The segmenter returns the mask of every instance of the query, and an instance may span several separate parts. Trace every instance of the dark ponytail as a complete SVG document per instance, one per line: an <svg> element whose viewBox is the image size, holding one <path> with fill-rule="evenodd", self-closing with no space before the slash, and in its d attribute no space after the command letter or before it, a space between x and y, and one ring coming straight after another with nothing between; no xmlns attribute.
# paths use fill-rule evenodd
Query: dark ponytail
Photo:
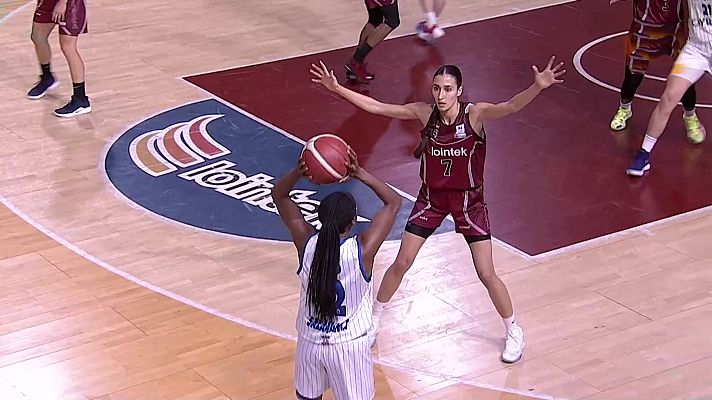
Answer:
<svg viewBox="0 0 712 400"><path fill-rule="evenodd" d="M425 151L431 139L435 139L440 126L441 116L439 108L434 106L426 126L421 131L421 141L418 147L412 155L416 158L420 158ZM440 75L449 75L454 77L458 88L462 87L462 73L458 67L454 65L443 65L434 73L433 78Z"/></svg>
<svg viewBox="0 0 712 400"><path fill-rule="evenodd" d="M431 139L435 139L440 126L440 120L441 120L439 108L436 105L431 113L428 121L424 128L421 131L421 141L417 149L414 151L413 156L416 158L420 158L425 151Z"/></svg>
<svg viewBox="0 0 712 400"><path fill-rule="evenodd" d="M343 192L336 192L327 196L320 204L317 210L319 220L322 225L319 231L312 262L310 267L309 280L307 290L307 299L313 314L319 322L333 322L337 314L336 303L336 293L337 277L340 270L340 235L350 227L356 217L356 206L354 198L350 194Z"/></svg>

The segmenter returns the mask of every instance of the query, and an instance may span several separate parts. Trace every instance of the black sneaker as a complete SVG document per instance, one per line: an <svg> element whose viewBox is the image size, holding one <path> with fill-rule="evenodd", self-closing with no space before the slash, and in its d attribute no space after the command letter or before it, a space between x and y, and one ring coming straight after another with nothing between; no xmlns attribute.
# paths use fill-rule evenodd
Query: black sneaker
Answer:
<svg viewBox="0 0 712 400"><path fill-rule="evenodd" d="M36 100L41 98L50 90L56 87L58 83L52 75L48 76L50 77L40 76L40 81L28 92L27 97L31 99Z"/></svg>
<svg viewBox="0 0 712 400"><path fill-rule="evenodd" d="M70 102L63 107L55 110L54 112L56 116L61 117L72 117L78 115L85 114L91 112L91 108L90 103L88 97L82 97L72 96Z"/></svg>

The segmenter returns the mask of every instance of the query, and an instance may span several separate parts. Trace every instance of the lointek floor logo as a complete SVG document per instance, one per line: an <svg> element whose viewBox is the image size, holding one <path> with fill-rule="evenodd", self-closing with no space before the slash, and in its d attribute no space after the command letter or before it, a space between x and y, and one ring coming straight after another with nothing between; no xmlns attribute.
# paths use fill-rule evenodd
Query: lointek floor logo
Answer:
<svg viewBox="0 0 712 400"><path fill-rule="evenodd" d="M121 135L110 147L105 162L106 172L113 185L128 198L142 207L164 217L198 228L245 237L274 240L289 241L290 237L280 220L270 195L275 180L282 176L294 166L302 148L301 144L214 100L205 100L168 111L145 120ZM290 194L314 228L320 228L316 212L320 200L333 191L342 190L353 194L359 206L357 232L364 228L382 204L372 191L359 182L351 181L336 185L315 185L303 178ZM388 239L399 239L413 202L404 201L396 224ZM453 230L451 221L446 221L440 231Z"/></svg>

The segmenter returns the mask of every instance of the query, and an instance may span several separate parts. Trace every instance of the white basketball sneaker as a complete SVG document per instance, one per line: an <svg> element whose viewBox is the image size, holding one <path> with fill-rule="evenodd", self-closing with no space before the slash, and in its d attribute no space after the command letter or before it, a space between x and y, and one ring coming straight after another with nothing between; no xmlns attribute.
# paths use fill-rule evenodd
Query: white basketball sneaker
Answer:
<svg viewBox="0 0 712 400"><path fill-rule="evenodd" d="M507 331L507 334L505 348L501 356L501 360L506 363L514 363L520 360L523 354L525 344L523 331L521 327L517 326Z"/></svg>

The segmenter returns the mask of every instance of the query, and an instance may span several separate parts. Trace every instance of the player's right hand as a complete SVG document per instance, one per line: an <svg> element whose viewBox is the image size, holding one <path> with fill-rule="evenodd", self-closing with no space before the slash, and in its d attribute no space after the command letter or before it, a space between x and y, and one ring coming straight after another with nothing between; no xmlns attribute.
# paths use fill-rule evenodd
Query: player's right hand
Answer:
<svg viewBox="0 0 712 400"><path fill-rule="evenodd" d="M321 84L328 89L332 91L336 90L339 85L338 81L335 75L333 70L329 70L321 60L319 66L312 63L311 66L310 73L316 78L311 78L312 82Z"/></svg>
<svg viewBox="0 0 712 400"><path fill-rule="evenodd" d="M609 5L611 5L619 2L622 0L609 0Z"/></svg>

